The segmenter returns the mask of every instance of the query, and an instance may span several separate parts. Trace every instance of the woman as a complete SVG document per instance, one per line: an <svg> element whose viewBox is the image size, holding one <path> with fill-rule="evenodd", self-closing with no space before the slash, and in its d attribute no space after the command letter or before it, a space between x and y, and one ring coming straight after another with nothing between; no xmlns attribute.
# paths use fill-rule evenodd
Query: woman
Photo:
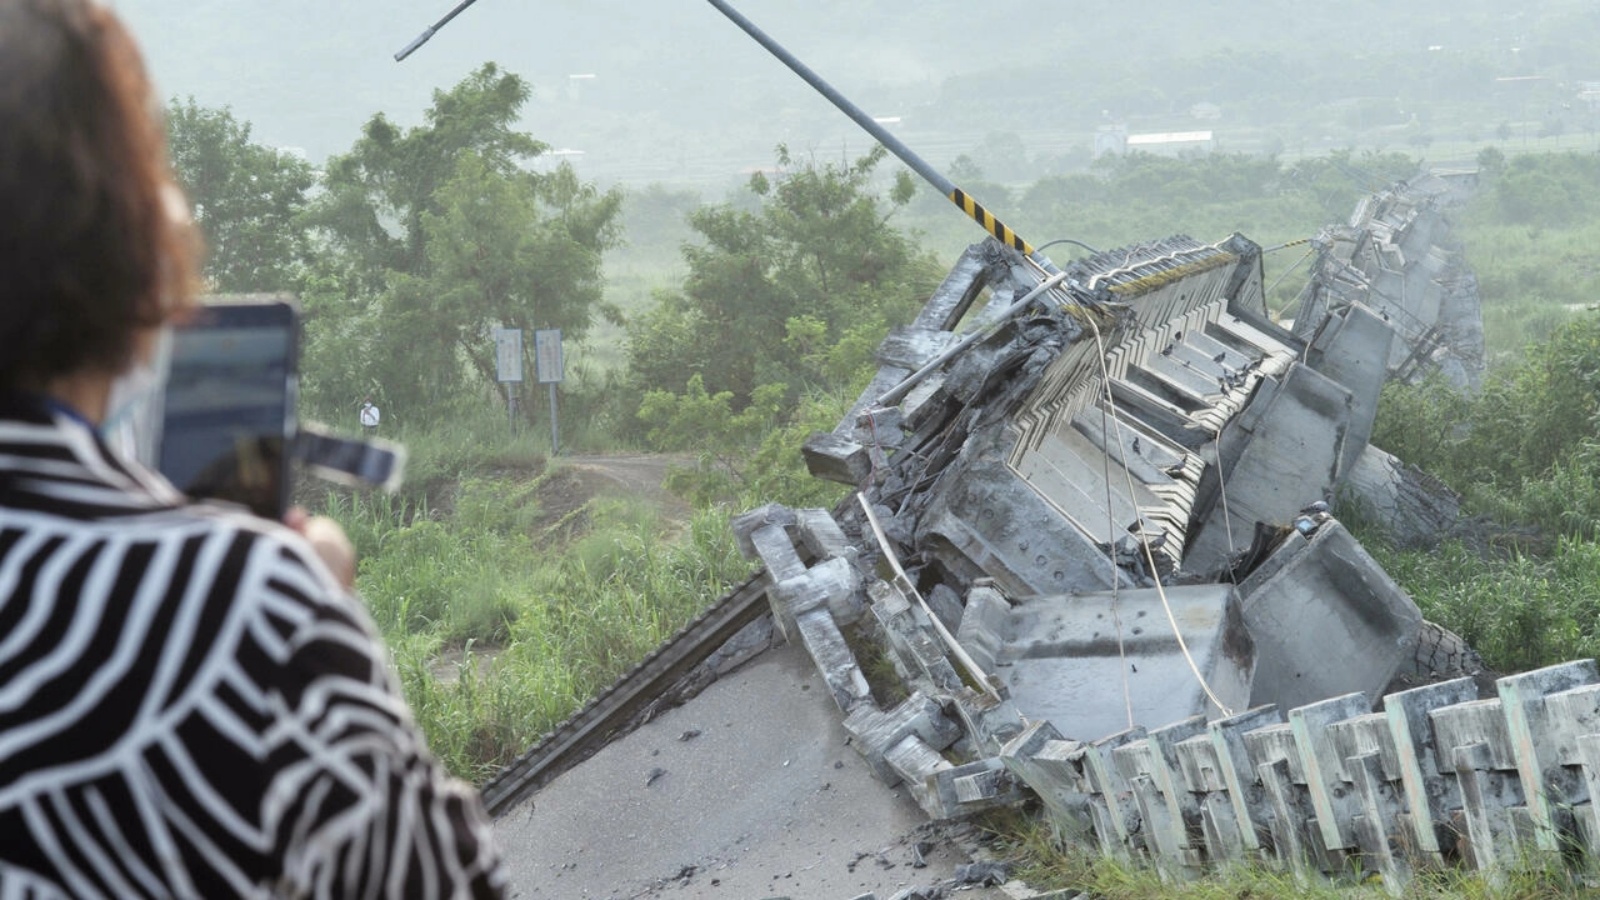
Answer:
<svg viewBox="0 0 1600 900"><path fill-rule="evenodd" d="M192 301L193 239L170 175L154 98L132 38L96 0L0 0L0 897L171 897L499 896L502 877L481 803L469 787L447 778L429 754L392 682L366 615L349 592L354 560L342 532L324 520L297 523L304 534L226 508L189 504L161 478L110 451L98 432L146 365L162 326Z"/></svg>

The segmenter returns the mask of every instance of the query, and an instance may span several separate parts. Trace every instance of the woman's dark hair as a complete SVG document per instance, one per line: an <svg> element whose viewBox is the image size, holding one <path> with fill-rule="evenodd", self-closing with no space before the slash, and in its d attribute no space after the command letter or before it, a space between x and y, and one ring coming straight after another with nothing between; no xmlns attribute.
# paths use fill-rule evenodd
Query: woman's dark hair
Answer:
<svg viewBox="0 0 1600 900"><path fill-rule="evenodd" d="M0 0L0 387L37 389L58 376L88 370L116 373L130 365L137 329L159 324L193 299L197 242L171 175L159 111L136 45L123 25L95 0Z"/></svg>

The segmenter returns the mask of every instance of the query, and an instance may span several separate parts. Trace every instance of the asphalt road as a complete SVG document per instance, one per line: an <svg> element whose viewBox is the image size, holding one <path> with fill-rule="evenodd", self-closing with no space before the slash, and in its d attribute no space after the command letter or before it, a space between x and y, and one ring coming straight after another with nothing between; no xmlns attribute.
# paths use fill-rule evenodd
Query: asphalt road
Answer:
<svg viewBox="0 0 1600 900"><path fill-rule="evenodd" d="M970 861L956 843L930 831L927 818L903 789L891 789L874 780L861 757L847 744L841 717L804 650L784 645L716 683L684 707L671 710L557 779L497 821L497 833L509 859L514 898L686 898L848 900L870 893L887 900L906 887L931 886L953 876L956 865ZM959 893L969 900L1014 896L995 887ZM918 843L927 865L915 867Z"/></svg>

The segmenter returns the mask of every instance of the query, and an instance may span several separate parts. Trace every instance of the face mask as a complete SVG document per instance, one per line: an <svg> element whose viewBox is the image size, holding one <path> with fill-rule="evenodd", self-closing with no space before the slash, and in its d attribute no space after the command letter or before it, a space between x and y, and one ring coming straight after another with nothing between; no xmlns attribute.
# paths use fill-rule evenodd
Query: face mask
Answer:
<svg viewBox="0 0 1600 900"><path fill-rule="evenodd" d="M112 448L147 465L155 466L163 415L162 400L169 366L172 338L170 325L158 328L152 348L146 358L140 359L113 380L110 388L105 416L99 430L102 436Z"/></svg>

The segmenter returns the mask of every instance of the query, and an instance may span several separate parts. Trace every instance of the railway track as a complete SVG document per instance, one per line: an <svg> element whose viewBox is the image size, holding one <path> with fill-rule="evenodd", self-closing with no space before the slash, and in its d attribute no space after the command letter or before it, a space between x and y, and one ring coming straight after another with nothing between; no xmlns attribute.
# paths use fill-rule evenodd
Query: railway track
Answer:
<svg viewBox="0 0 1600 900"><path fill-rule="evenodd" d="M497 817L564 772L582 762L611 741L649 718L655 705L671 687L747 625L767 612L766 591L770 580L762 570L718 599L715 603L589 703L542 738L539 742L482 786L481 793L489 815Z"/></svg>

